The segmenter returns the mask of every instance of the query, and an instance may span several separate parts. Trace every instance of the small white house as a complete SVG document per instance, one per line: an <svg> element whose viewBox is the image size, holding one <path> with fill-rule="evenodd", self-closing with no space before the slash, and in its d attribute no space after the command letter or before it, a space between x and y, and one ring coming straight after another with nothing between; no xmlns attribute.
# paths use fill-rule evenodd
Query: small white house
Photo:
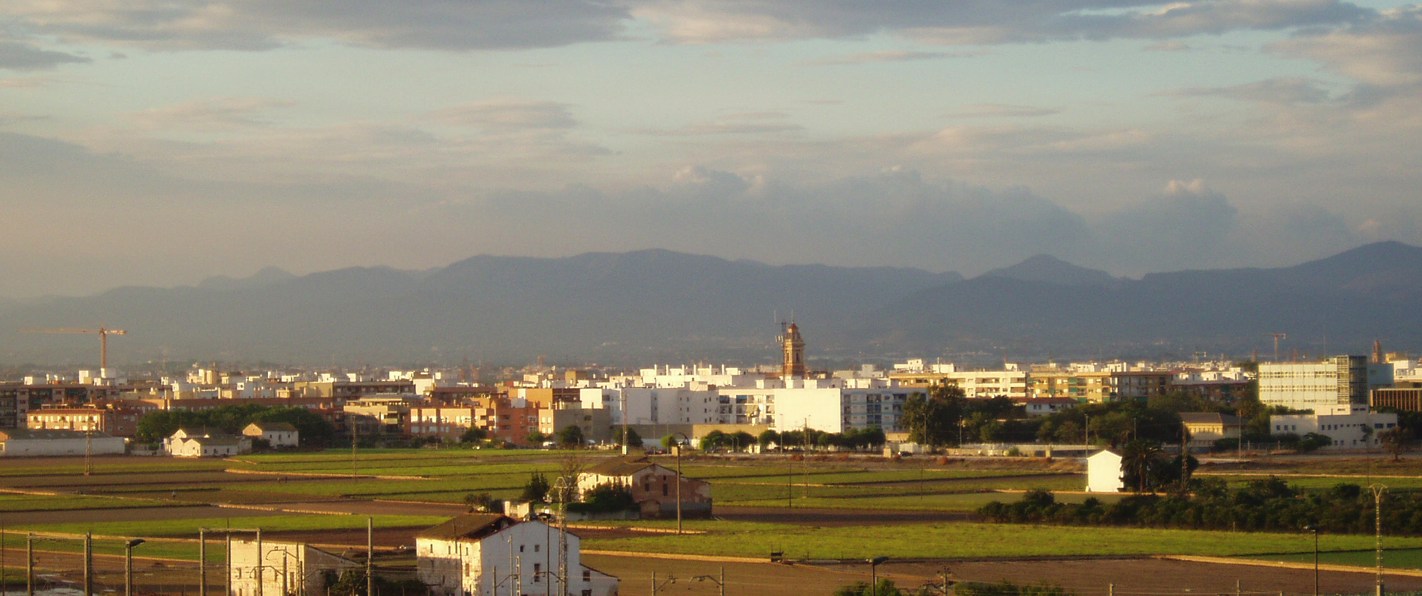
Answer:
<svg viewBox="0 0 1422 596"><path fill-rule="evenodd" d="M243 540L231 541L229 560L231 596L254 596L258 594L322 594L326 589L327 576L339 578L341 572L348 569L363 570L362 564L301 543Z"/></svg>
<svg viewBox="0 0 1422 596"><path fill-rule="evenodd" d="M1122 465L1124 457L1107 449L1087 457L1087 481L1086 492L1093 492L1113 493L1122 492L1125 488Z"/></svg>
<svg viewBox="0 0 1422 596"><path fill-rule="evenodd" d="M416 535L417 577L435 595L450 596L461 595L494 596L498 594L516 593L528 596L566 593L583 596L616 596L618 589L618 579L580 564L580 538L570 532L560 541L559 529L536 520L521 522L499 514L471 514L457 517L443 524L428 529Z"/></svg>
<svg viewBox="0 0 1422 596"><path fill-rule="evenodd" d="M292 424L284 422L255 422L246 426L242 431L242 435L254 440L261 439L266 441L271 448L296 448L299 444L299 432Z"/></svg>
<svg viewBox="0 0 1422 596"><path fill-rule="evenodd" d="M216 429L202 428L179 428L175 433L163 441L162 452L173 457L225 457L251 452L251 442L247 437L228 434Z"/></svg>

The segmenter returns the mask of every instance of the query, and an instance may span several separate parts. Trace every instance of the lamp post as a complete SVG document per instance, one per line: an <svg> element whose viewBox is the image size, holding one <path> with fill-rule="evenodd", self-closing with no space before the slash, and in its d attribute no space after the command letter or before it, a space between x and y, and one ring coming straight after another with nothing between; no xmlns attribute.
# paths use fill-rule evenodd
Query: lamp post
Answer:
<svg viewBox="0 0 1422 596"><path fill-rule="evenodd" d="M1319 570L1319 528L1315 525L1311 524L1305 526L1303 529L1312 533L1314 541L1314 596L1320 595Z"/></svg>
<svg viewBox="0 0 1422 596"><path fill-rule="evenodd" d="M133 548L147 541L140 539L135 538L125 541L125 552L124 568L125 574L125 596L133 596L133 583L132 554Z"/></svg>
<svg viewBox="0 0 1422 596"><path fill-rule="evenodd" d="M719 596L725 596L725 584L724 565L720 569L719 576L703 575L693 577L693 580L698 582L705 581L710 581L716 583L719 589Z"/></svg>
<svg viewBox="0 0 1422 596"><path fill-rule="evenodd" d="M888 557L879 556L881 557L875 557L868 560L871 566L871 577L870 592L871 596L877 596L877 565L886 561Z"/></svg>
<svg viewBox="0 0 1422 596"><path fill-rule="evenodd" d="M682 482L681 453L684 444L690 442L683 433L676 432L671 435L678 438L673 446L674 453L676 460L676 483L675 488L676 506L677 534L681 535L683 531L683 526L681 486Z"/></svg>

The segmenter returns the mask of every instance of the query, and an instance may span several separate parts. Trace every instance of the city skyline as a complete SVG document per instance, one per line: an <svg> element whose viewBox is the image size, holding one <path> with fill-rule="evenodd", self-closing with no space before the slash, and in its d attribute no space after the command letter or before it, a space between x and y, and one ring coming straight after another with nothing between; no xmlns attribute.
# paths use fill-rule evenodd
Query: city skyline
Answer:
<svg viewBox="0 0 1422 596"><path fill-rule="evenodd" d="M431 269L477 254L553 256L659 248L774 264L889 265L973 275L1043 253L1122 276L1184 269L1292 265L1382 239L1422 244L1417 141L1422 123L1422 5L1390 1L1137 2L1128 0L939 3L623 2L290 5L282 2L143 2L110 5L20 1L0 6L0 202L6 206L0 262L8 278L3 298L88 294L123 285L186 286L213 275L244 277L270 265L300 274L355 266Z"/></svg>

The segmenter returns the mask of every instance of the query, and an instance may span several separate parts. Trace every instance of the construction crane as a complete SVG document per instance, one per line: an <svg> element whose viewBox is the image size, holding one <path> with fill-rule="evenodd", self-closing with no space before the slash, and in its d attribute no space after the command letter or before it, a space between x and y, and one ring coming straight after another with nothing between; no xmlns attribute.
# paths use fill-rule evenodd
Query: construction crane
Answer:
<svg viewBox="0 0 1422 596"><path fill-rule="evenodd" d="M1268 334L1273 337L1274 343L1274 361L1278 363L1279 357L1279 342L1287 337L1286 333L1278 332Z"/></svg>
<svg viewBox="0 0 1422 596"><path fill-rule="evenodd" d="M36 328L22 329L21 332L26 333L61 334L96 334L100 337L101 347L101 370L108 370L107 361L107 337L110 335L126 335L127 331L120 329L111 329L102 326L96 329L86 328Z"/></svg>

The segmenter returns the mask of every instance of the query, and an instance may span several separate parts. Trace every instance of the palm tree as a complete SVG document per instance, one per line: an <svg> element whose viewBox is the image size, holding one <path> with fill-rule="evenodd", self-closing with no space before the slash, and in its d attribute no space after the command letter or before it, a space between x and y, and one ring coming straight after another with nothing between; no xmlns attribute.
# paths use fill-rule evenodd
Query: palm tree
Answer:
<svg viewBox="0 0 1422 596"><path fill-rule="evenodd" d="M1137 439L1133 439L1124 445L1122 453L1122 463L1126 484L1134 486L1137 493L1149 491L1154 492L1155 484L1155 473L1160 468L1163 452L1161 446L1157 443Z"/></svg>

